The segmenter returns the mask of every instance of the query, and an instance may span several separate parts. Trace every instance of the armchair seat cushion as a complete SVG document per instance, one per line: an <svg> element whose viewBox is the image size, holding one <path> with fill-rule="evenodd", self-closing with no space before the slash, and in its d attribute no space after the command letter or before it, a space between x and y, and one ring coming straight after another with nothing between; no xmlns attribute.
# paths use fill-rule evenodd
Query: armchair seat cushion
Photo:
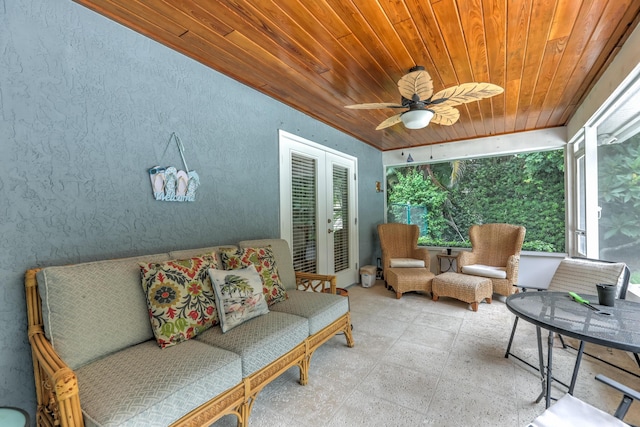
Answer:
<svg viewBox="0 0 640 427"><path fill-rule="evenodd" d="M390 258L390 268L422 268L426 266L424 260L408 258Z"/></svg>
<svg viewBox="0 0 640 427"><path fill-rule="evenodd" d="M462 273L466 274L486 277L490 278L505 279L507 276L506 267L500 267L477 264L462 266Z"/></svg>

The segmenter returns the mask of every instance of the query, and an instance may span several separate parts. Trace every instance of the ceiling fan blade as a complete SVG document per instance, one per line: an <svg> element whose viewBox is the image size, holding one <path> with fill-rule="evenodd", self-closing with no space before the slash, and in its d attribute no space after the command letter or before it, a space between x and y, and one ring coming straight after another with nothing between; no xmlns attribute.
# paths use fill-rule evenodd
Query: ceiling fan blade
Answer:
<svg viewBox="0 0 640 427"><path fill-rule="evenodd" d="M460 116L459 110L453 107L449 106L444 106L441 104L439 105L430 106L429 109L435 113L434 117L431 119L431 123L443 125L452 125L457 122Z"/></svg>
<svg viewBox="0 0 640 427"><path fill-rule="evenodd" d="M376 130L379 130L392 126L401 122L401 114L403 113L401 113L390 117L385 120L379 124L376 128Z"/></svg>
<svg viewBox="0 0 640 427"><path fill-rule="evenodd" d="M433 92L433 82L428 72L424 70L416 70L402 76L398 82L398 88L400 93L404 98L415 101L426 100L430 98Z"/></svg>
<svg viewBox="0 0 640 427"><path fill-rule="evenodd" d="M503 93L504 89L494 84L479 82L472 82L470 83L466 83L445 89L435 94L431 101L435 105L439 105L454 106L494 96Z"/></svg>
<svg viewBox="0 0 640 427"><path fill-rule="evenodd" d="M371 109L392 108L407 108L399 104L393 103L362 103L364 104L359 104L349 105L345 106L345 108L354 109Z"/></svg>

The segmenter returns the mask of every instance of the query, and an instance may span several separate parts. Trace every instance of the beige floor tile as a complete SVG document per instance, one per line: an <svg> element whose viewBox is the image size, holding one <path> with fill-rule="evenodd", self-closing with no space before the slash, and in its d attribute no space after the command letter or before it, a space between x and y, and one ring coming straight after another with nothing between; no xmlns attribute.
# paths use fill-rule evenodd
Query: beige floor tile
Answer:
<svg viewBox="0 0 640 427"><path fill-rule="evenodd" d="M408 326L404 333L398 338L401 340L419 343L434 349L450 351L455 341L457 335L453 332L449 332L445 330L413 324Z"/></svg>
<svg viewBox="0 0 640 427"><path fill-rule="evenodd" d="M427 374L439 373L445 366L449 353L448 351L436 349L422 343L402 340L398 340L389 350L383 358L382 363L388 363L397 365Z"/></svg>
<svg viewBox="0 0 640 427"><path fill-rule="evenodd" d="M450 316L440 313L435 313L428 311L431 307L423 308L423 312L416 317L414 321L416 325L426 326L450 332L456 333L459 331L463 321L463 318L459 317Z"/></svg>
<svg viewBox="0 0 640 427"><path fill-rule="evenodd" d="M250 426L398 426L429 425L441 427L454 426L523 426L544 411L544 401L534 403L541 390L540 373L512 357L504 357L514 317L505 306L503 297L495 296L492 304L481 304L477 313L471 311L468 305L452 298L432 302L429 294L407 293L398 300L393 292L385 289L381 280L371 287L352 286L349 290L355 348L347 348L344 336L336 335L316 351L311 362L309 385L302 386L298 384L299 370L293 367L265 388L258 396L250 420ZM618 406L621 395L595 380L595 374L602 373L640 391L640 378L612 367L594 358L584 356L574 394L581 399L610 413ZM511 351L537 367L538 357L535 326L520 320ZM554 340L553 365L555 376L569 384L577 351L562 348L558 338ZM615 362L631 372L640 375L640 369L626 353L593 346L594 355ZM635 402L625 420L640 425L640 402ZM213 424L217 427L236 426L235 417L226 417ZM560 398L567 389L554 382L551 395ZM546 367L548 332L542 330L543 355Z"/></svg>
<svg viewBox="0 0 640 427"><path fill-rule="evenodd" d="M428 425L443 427L473 426L478 427L484 426L491 427L509 427L518 426L518 420L517 411L513 410L513 399L509 397L504 397L491 392L484 388L480 387L472 380L443 380L438 383L434 398L431 403L427 415Z"/></svg>
<svg viewBox="0 0 640 427"><path fill-rule="evenodd" d="M433 394L438 378L438 371L427 374L392 363L383 363L376 366L373 370L358 387L357 390L389 401L401 406L405 406L413 409L418 412L425 413Z"/></svg>
<svg viewBox="0 0 640 427"><path fill-rule="evenodd" d="M416 426L424 424L425 415L411 408L393 403L385 399L376 397L365 391L355 390L343 403L337 410L334 416L327 425L331 427L351 427L355 426L378 427L403 426Z"/></svg>

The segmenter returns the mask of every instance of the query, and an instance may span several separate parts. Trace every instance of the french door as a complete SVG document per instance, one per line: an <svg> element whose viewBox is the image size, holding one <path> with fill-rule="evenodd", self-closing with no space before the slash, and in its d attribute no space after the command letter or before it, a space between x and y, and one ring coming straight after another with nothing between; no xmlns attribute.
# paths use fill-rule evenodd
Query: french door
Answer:
<svg viewBox="0 0 640 427"><path fill-rule="evenodd" d="M335 274L338 278L338 286L347 286L358 281L358 251L356 173L357 159L280 130L280 203L281 237L288 241L292 250L295 270L323 274Z"/></svg>

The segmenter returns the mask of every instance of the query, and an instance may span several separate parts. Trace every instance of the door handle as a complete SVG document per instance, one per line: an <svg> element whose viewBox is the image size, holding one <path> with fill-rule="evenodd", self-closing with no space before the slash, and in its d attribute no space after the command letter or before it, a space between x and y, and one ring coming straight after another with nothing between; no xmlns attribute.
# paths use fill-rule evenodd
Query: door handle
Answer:
<svg viewBox="0 0 640 427"><path fill-rule="evenodd" d="M331 233L333 233L333 229L329 228L328 231L329 235Z"/></svg>

